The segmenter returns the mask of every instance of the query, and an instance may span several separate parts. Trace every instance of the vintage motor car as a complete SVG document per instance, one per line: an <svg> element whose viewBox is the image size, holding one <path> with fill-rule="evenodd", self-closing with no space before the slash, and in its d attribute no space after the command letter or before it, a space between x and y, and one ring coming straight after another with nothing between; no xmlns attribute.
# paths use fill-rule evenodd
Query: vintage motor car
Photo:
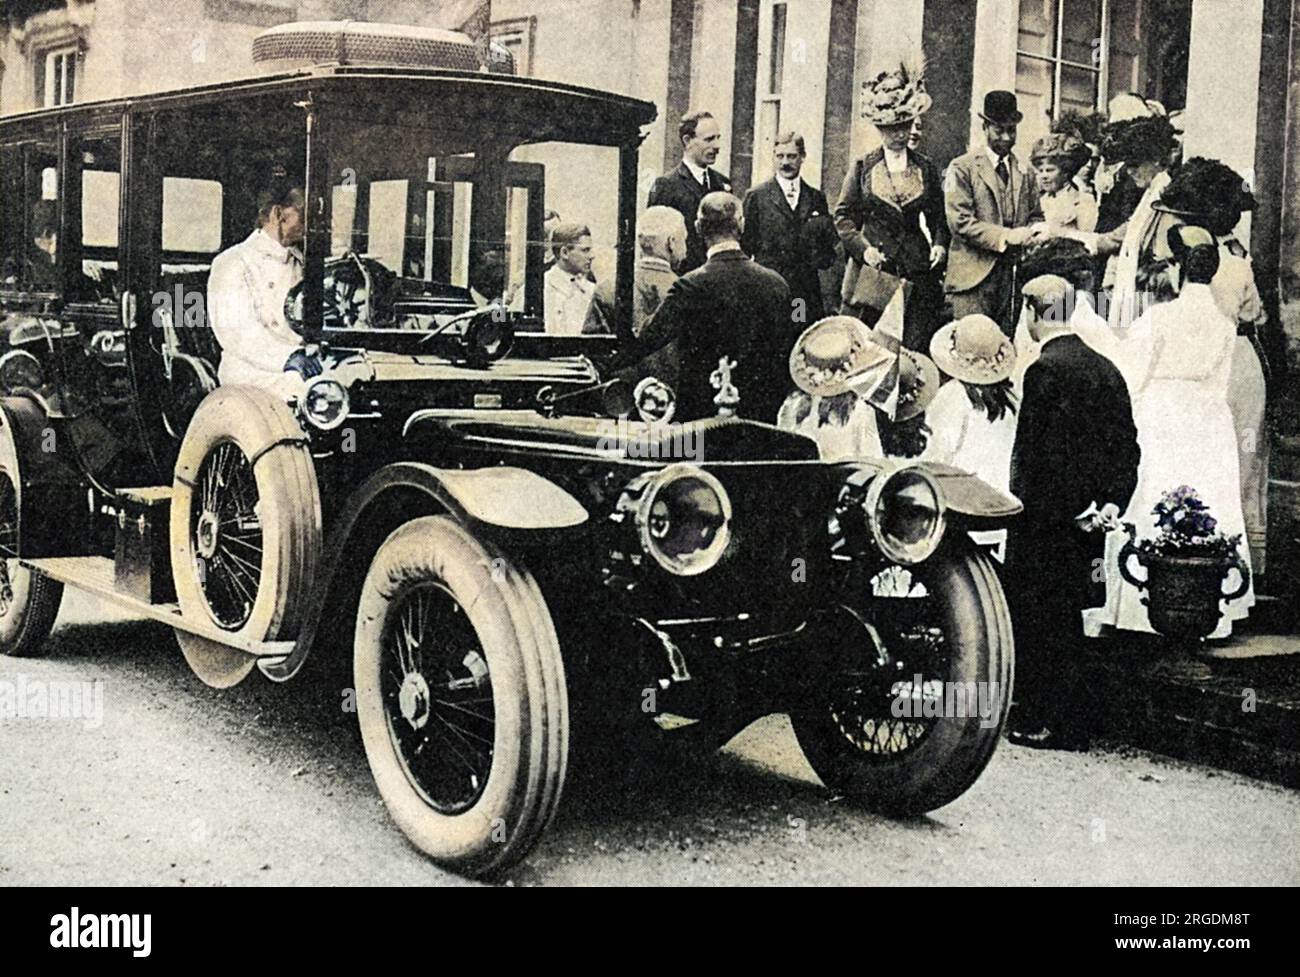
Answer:
<svg viewBox="0 0 1300 977"><path fill-rule="evenodd" d="M618 337L547 332L545 223L549 210L590 225L598 280L615 280L617 317L630 322L641 139L657 110L633 98L480 70L473 44L456 33L297 23L266 32L254 48L265 73L222 85L31 112L0 121L3 265L0 307L0 652L39 654L69 584L170 626L198 679L227 688L254 674L287 683L315 661L350 662L360 732L378 790L401 831L436 862L468 875L493 876L526 856L557 811L572 751L588 743L717 748L756 717L788 712L801 748L825 786L874 810L908 816L949 804L975 781L993 753L1011 700L1013 629L994 565L968 533L1000 525L1019 503L957 469L885 459L825 464L811 440L735 414L734 397L720 396L720 416L672 425L672 389L655 381L632 392L609 376ZM290 393L217 382L223 350L209 327L206 287L213 258L256 227L257 190L271 173L300 178L305 201L302 281L284 297L283 311L326 370ZM955 687L972 708L951 710Z"/></svg>

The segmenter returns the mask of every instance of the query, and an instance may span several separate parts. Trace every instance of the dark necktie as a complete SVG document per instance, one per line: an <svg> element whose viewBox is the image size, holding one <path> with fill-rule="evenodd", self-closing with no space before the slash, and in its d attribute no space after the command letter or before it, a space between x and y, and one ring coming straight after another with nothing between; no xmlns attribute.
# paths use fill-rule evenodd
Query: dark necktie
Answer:
<svg viewBox="0 0 1300 977"><path fill-rule="evenodd" d="M703 174L702 185L705 193L711 192L709 172L706 168Z"/></svg>
<svg viewBox="0 0 1300 977"><path fill-rule="evenodd" d="M1003 184L1009 183L1009 171L1005 158L1000 158L996 168L997 175Z"/></svg>

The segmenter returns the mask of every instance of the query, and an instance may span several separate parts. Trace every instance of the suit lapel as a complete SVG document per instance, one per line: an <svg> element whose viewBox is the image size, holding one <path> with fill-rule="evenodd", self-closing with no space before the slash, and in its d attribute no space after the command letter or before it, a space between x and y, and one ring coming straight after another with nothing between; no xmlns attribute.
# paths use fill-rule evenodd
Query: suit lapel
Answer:
<svg viewBox="0 0 1300 977"><path fill-rule="evenodd" d="M1022 215L1020 213L1020 196L1025 177L1020 168L1019 161L1012 152L1007 158L1010 177L1009 183L1011 207L1010 224L1017 227L1021 222Z"/></svg>
<svg viewBox="0 0 1300 977"><path fill-rule="evenodd" d="M1002 206L1002 195L997 174L986 152L980 151L975 158L975 168L991 192L999 215L999 222L1005 225L1006 221Z"/></svg>
<svg viewBox="0 0 1300 977"><path fill-rule="evenodd" d="M778 181L773 177L766 184L766 189L771 206L784 220L794 220L796 214L790 207L784 193Z"/></svg>
<svg viewBox="0 0 1300 977"><path fill-rule="evenodd" d="M678 175L697 203L705 195L702 186L695 178L684 162L681 162L678 168Z"/></svg>

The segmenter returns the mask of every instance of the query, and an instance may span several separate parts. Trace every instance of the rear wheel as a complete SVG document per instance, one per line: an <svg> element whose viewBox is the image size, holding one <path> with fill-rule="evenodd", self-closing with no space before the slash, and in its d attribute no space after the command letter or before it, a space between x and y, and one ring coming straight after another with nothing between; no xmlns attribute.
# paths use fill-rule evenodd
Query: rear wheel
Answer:
<svg viewBox="0 0 1300 977"><path fill-rule="evenodd" d="M1010 706L1013 659L1012 623L1001 587L987 555L967 550L945 550L910 571L892 567L877 583L877 595L865 609L843 609L845 640L838 667L830 671L791 718L798 740L811 766L830 789L849 795L871 809L900 816L923 813L953 801L974 783L994 751Z"/></svg>
<svg viewBox="0 0 1300 977"><path fill-rule="evenodd" d="M445 866L469 875L489 875L509 867L529 852L556 811L567 769L569 716L565 674L553 623L538 586L529 574L449 518L436 516L416 519L400 527L380 546L365 580L359 604L354 647L354 674L358 717L365 748L379 791L395 821L415 846Z"/></svg>
<svg viewBox="0 0 1300 977"><path fill-rule="evenodd" d="M304 433L286 404L268 392L250 387L221 387L206 398L195 413L179 452L172 495L170 534L174 583L182 613L202 619L234 635L259 641L293 638L309 595L320 546L321 510L315 472ZM224 689L241 681L253 670L256 658L214 641L177 630L177 640L192 670L208 685Z"/></svg>

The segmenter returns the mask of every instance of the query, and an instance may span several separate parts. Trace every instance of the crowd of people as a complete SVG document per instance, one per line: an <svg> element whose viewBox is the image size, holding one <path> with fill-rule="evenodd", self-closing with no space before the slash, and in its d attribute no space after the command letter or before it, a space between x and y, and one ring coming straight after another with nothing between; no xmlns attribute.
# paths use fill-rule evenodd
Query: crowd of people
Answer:
<svg viewBox="0 0 1300 977"><path fill-rule="evenodd" d="M1265 318L1247 251L1233 232L1254 201L1243 177L1216 160L1182 158L1179 114L1131 93L1112 100L1107 116L1066 114L1022 157L1015 152L1021 115L1014 92L989 91L982 102L983 143L941 168L919 151L922 117L931 104L921 71L901 65L868 83L861 111L879 132L880 146L851 164L836 204L802 178L805 140L791 130L775 140L772 177L738 198L716 165L721 129L707 111L680 120L681 164L655 181L639 225L633 313L621 364L631 376L656 376L676 390L679 422L730 411L808 435L827 461L890 455L953 464L1018 497L1025 509L1009 531L978 534L1000 561L1016 624L1020 666L1012 736L1033 747L1077 748L1088 739L1075 668L1085 640L1117 629L1152 631L1145 604L1117 570L1127 522L1145 539L1156 534L1155 503L1174 487L1193 486L1226 534L1243 536L1242 553L1257 574L1263 570L1266 506L1265 362L1255 332ZM556 225L552 237L555 264L547 276L547 330L562 333L614 331L612 286L590 282L590 236L581 225ZM1251 591L1223 606L1216 637L1227 637L1255 602ZM823 282L838 261L845 268L836 304ZM719 391L719 366L725 366L729 399Z"/></svg>

